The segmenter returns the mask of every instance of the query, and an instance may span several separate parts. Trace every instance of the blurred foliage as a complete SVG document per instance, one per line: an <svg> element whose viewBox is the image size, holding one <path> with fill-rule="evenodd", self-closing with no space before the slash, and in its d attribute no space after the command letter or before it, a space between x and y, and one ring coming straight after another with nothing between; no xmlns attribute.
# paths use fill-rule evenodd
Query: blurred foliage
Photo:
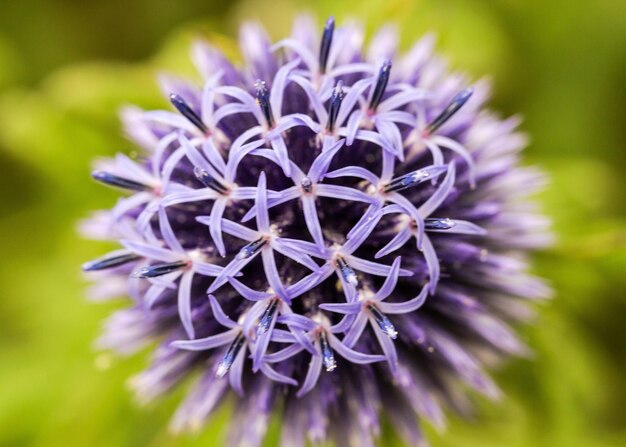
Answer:
<svg viewBox="0 0 626 447"><path fill-rule="evenodd" d="M138 408L124 388L125 379L142 368L145 358L115 359L94 352L91 342L97 335L102 319L120 304L94 305L86 302L78 268L83 261L101 254L104 245L80 240L75 233L76 221L95 209L111 206L117 193L95 186L88 178L90 162L95 157L134 149L122 136L116 114L121 104L134 103L144 107L167 107L153 79L159 70L189 73L188 44L197 34L235 36L237 23L244 18L259 18L277 38L289 31L292 15L311 8L320 20L333 13L339 21L352 16L366 21L369 32L387 20L398 24L404 48L423 33L433 30L439 37L439 49L451 59L453 67L468 71L474 78L490 73L494 86L494 107L507 115L519 112L526 118L523 128L533 137L526 163L543 165L553 180L542 198L544 210L554 219L558 240L553 249L537 256L536 271L551 280L557 299L541 307L536 326L521 329L537 355L531 361L512 361L495 373L507 397L496 405L477 399L479 411L474 421L452 419L445 435L428 432L433 446L555 446L626 446L626 386L624 382L626 334L622 318L626 313L626 230L624 190L626 91L626 10L622 1L601 0L594 2L499 0L459 0L319 1L313 6L296 0L184 1L149 0L96 2L25 0L3 3L0 18L0 190L0 277L3 285L0 318L0 446L219 446L229 412L221 411L203 434L175 439L166 433L167 420L184 389L150 408ZM389 432L384 445L402 445Z"/></svg>

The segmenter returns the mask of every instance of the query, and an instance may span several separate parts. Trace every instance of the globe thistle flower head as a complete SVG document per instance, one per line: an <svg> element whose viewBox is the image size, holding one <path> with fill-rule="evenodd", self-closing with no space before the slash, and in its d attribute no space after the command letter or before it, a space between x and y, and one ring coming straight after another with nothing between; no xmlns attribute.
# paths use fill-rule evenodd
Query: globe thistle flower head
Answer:
<svg viewBox="0 0 626 447"><path fill-rule="evenodd" d="M426 36L404 56L396 55L396 36L385 27L364 52L360 25L352 23L337 27L331 17L319 35L310 19L299 18L292 36L272 45L262 28L251 23L242 27L241 42L245 65L236 68L217 49L200 42L191 51L203 81L164 80L172 111L124 110L126 133L145 151L138 160L121 155L97 163L94 180L127 192L111 210L99 212L82 226L90 237L115 240L121 248L82 266L96 282L90 293L98 299L128 294L132 305L110 317L98 346L128 355L158 341L150 367L129 382L141 401L148 402L201 373L171 422L173 431L198 430L231 394L235 402L230 445L260 445L272 414L282 414L282 444L292 446L331 441L338 445L373 445L380 434L383 417L412 445L423 444L420 419L443 426L443 408L469 412L468 388L495 399L500 393L483 369L496 359L528 352L507 324L529 318L525 302L549 296L542 282L526 273L525 253L548 243L547 223L527 196L544 185L541 173L517 165L526 139L516 131L518 119L501 120L483 107L489 93L484 81L469 85L465 77L447 73L443 62L432 53L432 39Z"/></svg>

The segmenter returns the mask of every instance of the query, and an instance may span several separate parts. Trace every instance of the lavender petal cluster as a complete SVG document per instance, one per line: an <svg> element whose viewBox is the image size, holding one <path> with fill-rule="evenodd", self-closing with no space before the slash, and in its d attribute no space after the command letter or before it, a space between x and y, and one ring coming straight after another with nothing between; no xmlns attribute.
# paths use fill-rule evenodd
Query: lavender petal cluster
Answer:
<svg viewBox="0 0 626 447"><path fill-rule="evenodd" d="M98 346L127 355L156 345L149 368L129 381L141 402L151 402L187 380L194 383L170 424L175 432L200 429L226 400L234 402L230 446L260 446L272 417L280 414L284 447L329 442L341 446L370 446L378 442L383 418L411 445L423 445L422 419L442 428L445 407L464 414L471 411L470 389L494 399L501 393L483 369L504 357L529 351L508 325L533 316L526 303L549 297L549 288L527 272L526 253L550 243L549 223L529 197L546 183L543 175L533 168L519 167L520 152L527 144L516 117L503 120L485 108L489 86L448 71L444 60L433 54L433 37L422 38L405 55L398 55L395 29L385 26L364 50L362 25L350 21L337 28L331 17L319 34L311 17L297 18L292 36L273 44L258 24L243 25L240 42L245 66L237 68L216 48L199 41L191 52L203 82L163 76L160 83L171 104L170 110L147 111L129 107L121 113L127 135L141 148L139 157L118 156L96 162L93 179L126 192L112 209L97 212L82 224L82 232L92 238L116 241L120 248L82 266L95 283L88 294L97 301L129 295L131 305L110 316Z"/></svg>

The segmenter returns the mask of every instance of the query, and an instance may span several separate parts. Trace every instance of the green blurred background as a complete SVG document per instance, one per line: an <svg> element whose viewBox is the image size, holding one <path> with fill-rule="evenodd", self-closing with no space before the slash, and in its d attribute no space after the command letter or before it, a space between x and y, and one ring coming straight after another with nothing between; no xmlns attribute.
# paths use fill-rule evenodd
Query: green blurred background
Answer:
<svg viewBox="0 0 626 447"><path fill-rule="evenodd" d="M153 80L159 69L189 74L188 45L193 36L202 35L229 42L243 18L261 19L275 39L289 32L293 15L302 10L314 12L320 22L332 13L340 20L352 16L365 20L369 31L386 21L396 22L401 31L403 48L426 31L438 33L438 49L450 58L453 66L478 77L490 73L496 94L492 105L507 115L520 112L525 118L523 128L533 138L524 163L543 165L553 178L542 198L545 211L554 219L558 240L553 249L537 256L536 271L549 279L556 291L556 300L541 307L537 326L522 329L523 336L536 351L535 359L510 362L495 374L507 396L500 405L478 400L479 414L474 421L451 420L449 430L442 436L427 428L433 446L626 446L626 323L626 181L623 173L626 145L626 4L622 1L437 0L321 1L312 5L292 0L149 1L0 0L0 285L0 446L218 446L229 413L221 411L207 431L194 437L172 438L166 431L167 420L182 392L146 409L134 405L124 380L145 365L145 355L130 359L111 359L95 352L92 345L104 317L121 303L98 305L86 302L79 265L107 248L101 244L80 240L75 233L76 222L91 210L111 206L117 194L89 181L90 160L97 156L133 149L122 137L116 113L121 104L134 103L146 107L166 107ZM385 433L385 445L401 445L397 439Z"/></svg>

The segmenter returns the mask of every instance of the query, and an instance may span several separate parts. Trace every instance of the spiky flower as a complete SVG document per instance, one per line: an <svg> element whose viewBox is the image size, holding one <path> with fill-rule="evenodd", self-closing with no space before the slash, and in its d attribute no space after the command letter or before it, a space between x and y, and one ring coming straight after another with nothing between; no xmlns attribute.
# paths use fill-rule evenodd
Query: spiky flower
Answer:
<svg viewBox="0 0 626 447"><path fill-rule="evenodd" d="M93 179L129 192L112 210L99 213L83 227L89 235L118 241L122 248L84 266L98 281L92 292L100 298L130 294L132 306L112 315L99 346L131 354L156 339L160 344L149 368L130 382L143 402L156 398L199 371L201 376L172 420L174 431L199 429L231 393L235 403L230 444L252 446L262 442L271 414L282 413L282 444L289 447L330 440L340 446L371 446L379 435L383 414L411 445L421 445L420 418L443 426L442 406L468 412L467 387L494 399L500 392L482 368L500 356L527 352L506 324L529 316L525 302L548 296L548 288L526 272L525 252L549 242L545 221L527 197L545 182L540 172L518 166L519 153L527 141L516 130L518 119L501 120L483 108L489 92L484 81L469 87L466 77L447 73L444 62L431 54L432 38L424 38L402 57L396 56L396 36L391 28L383 28L364 53L362 28L354 22L336 29L331 17L319 37L309 18L300 18L291 37L272 45L258 25L245 25L240 36L245 68L236 68L217 50L202 42L193 47L193 59L203 77L203 85L168 77L162 82L175 111L124 111L127 134L145 150L137 161L123 155L99 163Z"/></svg>

